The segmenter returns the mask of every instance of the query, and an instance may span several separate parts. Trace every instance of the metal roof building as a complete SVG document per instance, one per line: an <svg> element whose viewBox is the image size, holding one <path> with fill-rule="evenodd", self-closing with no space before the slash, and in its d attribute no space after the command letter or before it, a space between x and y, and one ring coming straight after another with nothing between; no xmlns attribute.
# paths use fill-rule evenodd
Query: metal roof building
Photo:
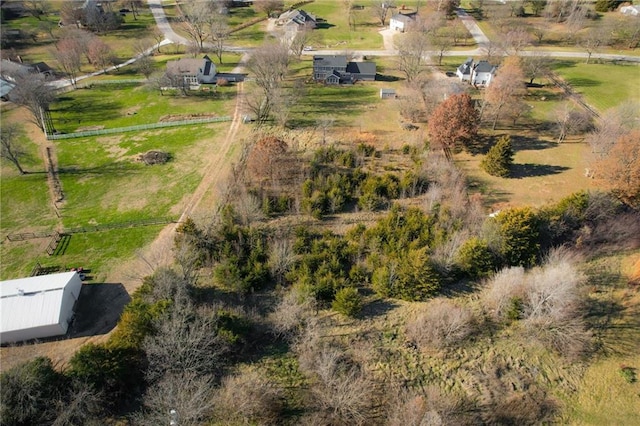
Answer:
<svg viewBox="0 0 640 426"><path fill-rule="evenodd" d="M65 334L73 315L73 308L80 294L82 282L77 272L67 272L5 281L0 282L0 343L10 343Z"/></svg>

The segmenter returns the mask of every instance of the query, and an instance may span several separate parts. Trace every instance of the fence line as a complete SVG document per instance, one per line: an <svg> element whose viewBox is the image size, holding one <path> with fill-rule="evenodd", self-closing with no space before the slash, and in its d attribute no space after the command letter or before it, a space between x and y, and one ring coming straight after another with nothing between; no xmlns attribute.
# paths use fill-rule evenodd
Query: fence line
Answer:
<svg viewBox="0 0 640 426"><path fill-rule="evenodd" d="M77 88L87 88L93 86L101 85L122 84L143 84L148 81L144 79L122 79L118 80L114 79L112 80L99 80L87 82L77 85Z"/></svg>
<svg viewBox="0 0 640 426"><path fill-rule="evenodd" d="M176 220L169 218L155 218L145 220L124 222L104 224L92 226L88 226L66 229L60 232L56 231L48 231L24 233L12 234L7 235L7 240L12 241L21 241L31 239L54 237L61 235L95 232L116 229L122 229L143 226L160 225L172 223L176 223Z"/></svg>
<svg viewBox="0 0 640 426"><path fill-rule="evenodd" d="M231 121L233 117L226 116L221 117L217 117L198 119L167 122L155 123L115 128L86 131L62 134L47 134L47 140L54 140L76 138L104 135L137 131L141 131L162 128L183 126L188 125Z"/></svg>

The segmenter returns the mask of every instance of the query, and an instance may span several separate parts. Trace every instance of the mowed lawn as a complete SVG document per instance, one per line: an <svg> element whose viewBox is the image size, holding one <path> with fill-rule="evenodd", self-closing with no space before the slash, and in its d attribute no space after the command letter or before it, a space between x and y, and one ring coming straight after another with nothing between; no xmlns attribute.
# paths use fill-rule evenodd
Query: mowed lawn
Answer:
<svg viewBox="0 0 640 426"><path fill-rule="evenodd" d="M235 97L236 90L235 86L222 87L208 92L193 92L189 96L167 93L161 95L159 90L143 84L121 83L123 84L97 84L85 89L80 89L62 94L51 107L51 114L56 130L63 133L70 133L89 129L121 127L159 122L167 119L169 115L179 115L187 119L192 115L202 114L222 116L230 115L231 110L227 101Z"/></svg>
<svg viewBox="0 0 640 426"><path fill-rule="evenodd" d="M480 168L480 163L484 155L456 154L455 161L468 174L472 193L478 191L483 194L485 206L493 210L501 209L508 206L523 206L528 205L539 207L545 204L555 202L573 193L582 190L596 189L594 181L585 176L586 158L589 148L585 143L567 143L559 144L543 140L524 139L520 141L513 137L515 153L512 173L513 177L505 178L490 176Z"/></svg>
<svg viewBox="0 0 640 426"><path fill-rule="evenodd" d="M587 103L593 106L602 112L626 101L640 102L640 66L634 64L590 63L564 60L554 62L553 68L565 81L569 83L575 92L581 94Z"/></svg>
<svg viewBox="0 0 640 426"><path fill-rule="evenodd" d="M171 210L188 194L192 193L200 180L202 170L209 152L215 152L217 145L217 137L228 127L228 123L220 123L98 137L60 140L57 145L60 176L66 200L62 213L65 227L71 227L173 216L178 215L181 209ZM139 155L152 150L168 152L173 158L167 164L148 166L138 160Z"/></svg>

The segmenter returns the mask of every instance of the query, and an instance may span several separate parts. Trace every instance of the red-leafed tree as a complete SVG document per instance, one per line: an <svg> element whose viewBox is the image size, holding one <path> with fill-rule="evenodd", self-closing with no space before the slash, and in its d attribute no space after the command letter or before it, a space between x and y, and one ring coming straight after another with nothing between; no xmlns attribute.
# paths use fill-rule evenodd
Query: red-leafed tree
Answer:
<svg viewBox="0 0 640 426"><path fill-rule="evenodd" d="M596 178L604 183L611 191L614 195L629 205L640 208L640 129L636 129L619 136L614 144L605 156L595 164L595 172Z"/></svg>
<svg viewBox="0 0 640 426"><path fill-rule="evenodd" d="M447 159L451 160L453 151L458 147L471 141L477 134L479 123L479 113L475 108L471 97L467 94L456 94L450 96L437 107L431 115L428 122L429 126L430 141L434 147L441 147L443 150Z"/></svg>

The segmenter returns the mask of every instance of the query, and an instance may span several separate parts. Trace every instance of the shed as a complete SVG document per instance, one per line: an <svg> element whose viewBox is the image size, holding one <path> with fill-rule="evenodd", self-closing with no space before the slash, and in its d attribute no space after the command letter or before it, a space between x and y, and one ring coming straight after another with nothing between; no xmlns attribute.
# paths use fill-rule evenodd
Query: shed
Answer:
<svg viewBox="0 0 640 426"><path fill-rule="evenodd" d="M386 88L381 88L380 91L380 98L383 99L395 98L396 97L396 93L394 89Z"/></svg>
<svg viewBox="0 0 640 426"><path fill-rule="evenodd" d="M75 304L79 297L82 284L80 277L76 272L67 272L5 281L0 282L0 314L1 318L0 331L0 343L11 343L66 334L69 324L73 317Z"/></svg>

